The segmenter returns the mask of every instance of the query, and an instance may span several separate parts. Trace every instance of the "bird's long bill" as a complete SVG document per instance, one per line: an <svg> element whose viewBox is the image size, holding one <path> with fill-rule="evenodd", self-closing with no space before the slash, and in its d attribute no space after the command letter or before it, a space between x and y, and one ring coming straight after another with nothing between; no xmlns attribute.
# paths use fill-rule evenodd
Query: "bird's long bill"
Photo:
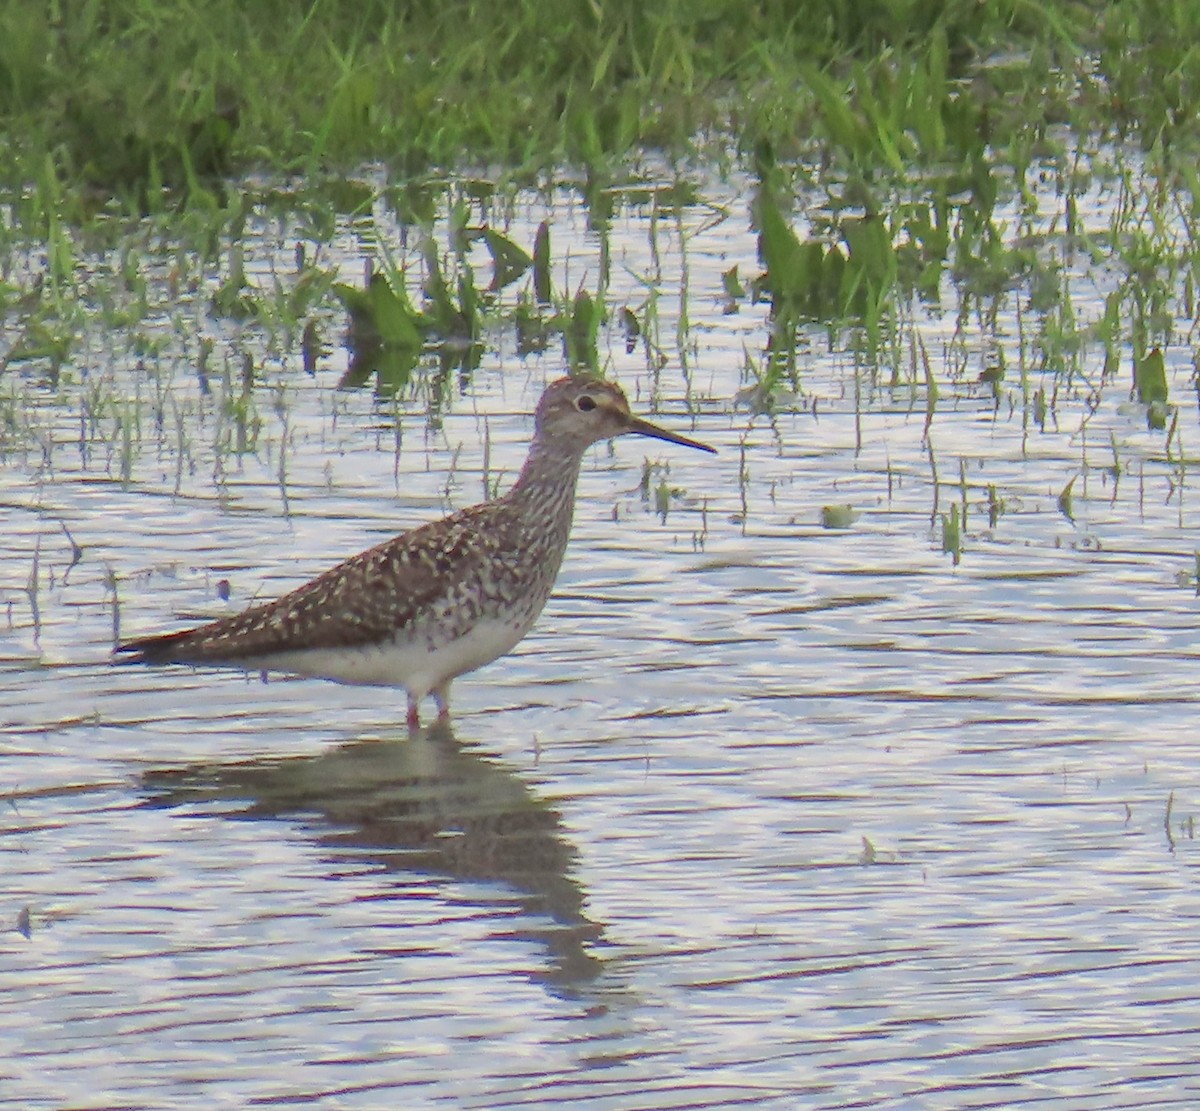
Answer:
<svg viewBox="0 0 1200 1111"><path fill-rule="evenodd" d="M628 432L716 454L718 449L667 430L636 416L629 416L628 421Z"/></svg>

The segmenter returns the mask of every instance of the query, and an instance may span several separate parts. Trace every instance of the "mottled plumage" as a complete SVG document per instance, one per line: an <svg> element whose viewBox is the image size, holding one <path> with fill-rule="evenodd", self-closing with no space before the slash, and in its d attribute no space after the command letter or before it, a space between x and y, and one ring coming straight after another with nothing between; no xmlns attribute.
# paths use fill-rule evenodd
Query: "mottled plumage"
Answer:
<svg viewBox="0 0 1200 1111"><path fill-rule="evenodd" d="M277 600L189 630L129 641L115 650L126 662L208 664L321 677L343 682L400 686L408 693L408 725L417 727L419 700L432 693L442 717L448 717L450 681L509 652L532 627L551 592L570 533L576 485L583 454L594 442L624 434L638 434L708 451L715 450L633 416L621 389L595 378L564 378L548 386L536 409L534 438L518 479L506 495L411 530L347 560Z"/></svg>

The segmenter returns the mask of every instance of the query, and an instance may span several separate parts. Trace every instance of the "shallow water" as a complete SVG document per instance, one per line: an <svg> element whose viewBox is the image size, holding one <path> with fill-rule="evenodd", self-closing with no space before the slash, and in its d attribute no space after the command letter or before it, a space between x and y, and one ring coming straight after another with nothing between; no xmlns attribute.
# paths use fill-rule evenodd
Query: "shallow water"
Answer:
<svg viewBox="0 0 1200 1111"><path fill-rule="evenodd" d="M407 737L396 692L186 670L157 672L108 664L113 632L145 633L271 596L376 540L503 486L519 466L537 394L563 367L558 352L520 359L501 335L435 422L421 391L393 402L334 388L347 362L338 346L305 378L293 343L259 386L260 450L217 466L218 405L199 394L191 338L172 340L158 363L194 442L187 466L149 433L125 483L111 452L77 450L78 416L28 385L54 449L12 452L0 470L2 755L0 1097L22 1107L242 1106L1091 1108L1192 1107L1200 1094L1200 880L1196 844L1195 565L1191 481L1116 382L1091 403L1084 383L1064 387L1046 431L1023 427L1020 400L947 375L954 306L916 314L942 388L931 430L938 491L923 442L924 387L883 388L816 335L804 360L801 410L767 419L735 405L744 361L768 336L763 305L722 314L720 273L758 267L744 192L712 186L726 219L697 204L667 222L645 205L621 208L611 233L613 300L638 305L655 288L667 369L606 331L603 358L642 412L720 447L718 458L627 439L586 461L573 541L555 599L515 655L457 683L455 733ZM599 238L566 195L519 204L510 231L522 243L548 217L565 287L599 266ZM331 250L348 281L389 225L346 226ZM666 462L675 496L664 521L639 490L644 459ZM970 508L961 562L942 551L939 515L964 498ZM1195 421L1183 350L1167 353L1185 448ZM295 237L275 227L247 246L248 270L263 275ZM189 312L233 354L263 342L255 328L205 322L198 295ZM100 336L90 342L91 374L133 383L133 363L106 357ZM1100 313L1106 275L1076 274L1077 314ZM995 333L967 339L971 366L1016 335L1002 312ZM849 530L821 528L821 506L847 504L859 514ZM985 512L989 484L1005 504L994 526ZM284 384L286 426L268 391ZM1072 521L1058 498L1073 475Z"/></svg>

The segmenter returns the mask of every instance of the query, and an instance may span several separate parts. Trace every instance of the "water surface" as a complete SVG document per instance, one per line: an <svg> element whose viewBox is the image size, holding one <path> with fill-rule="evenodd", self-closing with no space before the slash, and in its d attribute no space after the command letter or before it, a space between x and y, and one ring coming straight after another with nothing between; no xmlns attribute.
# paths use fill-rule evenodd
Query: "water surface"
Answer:
<svg viewBox="0 0 1200 1111"><path fill-rule="evenodd" d="M287 590L345 555L506 485L520 465L536 396L563 368L559 350L521 358L508 335L492 336L478 371L450 387L434 420L428 392L336 391L349 356L336 344L305 377L297 344L209 317L203 308L220 274L172 308L159 357L141 369L93 336L74 373L144 400L165 389L161 436L145 428L124 482L119 443L80 446L80 413L31 371L19 386L46 440L9 449L0 471L0 706L1 841L0 1074L4 1099L26 1108L235 1106L1093 1108L1192 1107L1200 1096L1200 902L1192 821L1197 807L1192 484L1121 384L1062 383L1044 432L1024 419L1020 387L1008 381L999 404L974 379L1000 343L1017 347L1016 296L1002 299L995 329L966 336L967 373L954 372L955 295L913 312L942 388L926 445L923 383L884 388L870 367L812 333L796 408L759 416L735 401L770 329L762 304L723 313L721 272L758 268L746 192L709 182L706 199L665 220L648 204L621 205L608 235L612 302L643 309L653 294L666 361L604 329L601 358L641 412L720 448L717 458L633 439L595 450L585 463L573 541L555 599L515 655L457 683L454 732L407 736L397 692L184 670L157 672L109 665L112 638L173 627ZM259 361L257 450L238 456L218 448L227 419L194 372L199 336L215 337L215 367L249 350ZM549 218L563 286L595 279L602 239L568 193L519 201L508 229L522 243ZM330 256L349 281L395 229L385 212L342 227ZM267 220L246 247L254 280L289 265L299 230ZM1167 350L1183 445L1194 435L1189 353ZM1075 313L1099 315L1108 277L1075 258ZM969 511L961 561L942 550L941 515L965 501ZM673 490L664 519L641 486L646 460ZM826 505L853 506L850 529L822 528ZM988 522L988 486L1004 510Z"/></svg>

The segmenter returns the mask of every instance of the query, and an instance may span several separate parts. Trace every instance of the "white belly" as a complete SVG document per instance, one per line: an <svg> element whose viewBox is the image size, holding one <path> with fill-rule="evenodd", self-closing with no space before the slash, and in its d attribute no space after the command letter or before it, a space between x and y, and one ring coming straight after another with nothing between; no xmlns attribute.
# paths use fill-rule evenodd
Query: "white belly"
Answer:
<svg viewBox="0 0 1200 1111"><path fill-rule="evenodd" d="M255 669L324 678L343 683L402 687L412 696L419 699L444 682L476 669L510 652L529 629L498 621L481 621L461 637L430 651L423 642L391 642L355 648L307 649L277 653L255 661Z"/></svg>

